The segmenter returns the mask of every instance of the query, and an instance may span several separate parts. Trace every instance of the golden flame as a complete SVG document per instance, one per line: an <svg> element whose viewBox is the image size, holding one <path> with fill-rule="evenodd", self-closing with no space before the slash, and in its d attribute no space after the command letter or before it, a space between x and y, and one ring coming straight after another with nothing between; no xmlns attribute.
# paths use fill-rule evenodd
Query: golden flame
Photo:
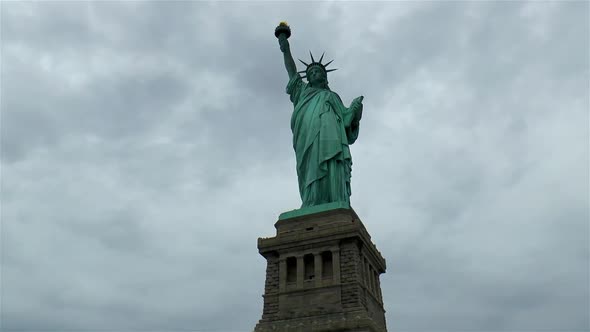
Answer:
<svg viewBox="0 0 590 332"><path fill-rule="evenodd" d="M287 22L285 21L281 21L279 24L279 26L288 26Z"/></svg>

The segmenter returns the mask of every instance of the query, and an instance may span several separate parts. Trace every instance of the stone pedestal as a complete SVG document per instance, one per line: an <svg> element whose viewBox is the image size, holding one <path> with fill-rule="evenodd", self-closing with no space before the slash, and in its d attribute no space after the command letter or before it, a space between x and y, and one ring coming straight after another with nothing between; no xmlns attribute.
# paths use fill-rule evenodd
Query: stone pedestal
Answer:
<svg viewBox="0 0 590 332"><path fill-rule="evenodd" d="M379 279L379 275L385 272L386 267L384 259L376 248L363 224L352 209L339 208L331 210L279 220L275 225L277 232L275 237L258 239L258 247L260 254L266 258L267 264L263 313L261 319L255 328L255 332L334 332L338 331L361 332L386 332L385 313Z"/></svg>

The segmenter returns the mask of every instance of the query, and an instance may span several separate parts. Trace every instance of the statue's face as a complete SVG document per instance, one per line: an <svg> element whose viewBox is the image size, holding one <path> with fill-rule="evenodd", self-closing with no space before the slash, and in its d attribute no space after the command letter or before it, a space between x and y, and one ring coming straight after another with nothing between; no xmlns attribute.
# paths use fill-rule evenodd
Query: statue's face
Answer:
<svg viewBox="0 0 590 332"><path fill-rule="evenodd" d="M326 74L322 68L315 66L313 67L307 71L307 76L308 82L312 84L317 86L322 84L326 82L327 80Z"/></svg>

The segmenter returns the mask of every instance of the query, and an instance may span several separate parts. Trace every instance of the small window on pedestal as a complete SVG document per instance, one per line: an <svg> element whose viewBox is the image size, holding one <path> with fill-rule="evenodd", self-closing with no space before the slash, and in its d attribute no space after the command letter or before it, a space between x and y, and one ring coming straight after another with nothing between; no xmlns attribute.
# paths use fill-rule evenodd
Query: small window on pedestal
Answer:
<svg viewBox="0 0 590 332"><path fill-rule="evenodd" d="M333 263L332 252L328 251L321 253L322 257L322 279L332 279L333 277Z"/></svg>
<svg viewBox="0 0 590 332"><path fill-rule="evenodd" d="M308 254L304 256L304 280L312 280L315 278L315 274L314 257L312 254Z"/></svg>
<svg viewBox="0 0 590 332"><path fill-rule="evenodd" d="M296 283L297 275L297 259L294 257L289 257L286 259L287 271L287 283Z"/></svg>

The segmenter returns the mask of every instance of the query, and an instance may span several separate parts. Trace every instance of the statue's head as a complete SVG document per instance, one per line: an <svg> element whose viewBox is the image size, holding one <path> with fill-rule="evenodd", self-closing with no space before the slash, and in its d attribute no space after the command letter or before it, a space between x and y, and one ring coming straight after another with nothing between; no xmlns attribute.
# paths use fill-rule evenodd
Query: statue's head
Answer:
<svg viewBox="0 0 590 332"><path fill-rule="evenodd" d="M314 87L324 87L328 84L327 78L327 74L325 70L319 66L314 66L312 67L307 69L306 71L306 75L305 75L309 83Z"/></svg>
<svg viewBox="0 0 590 332"><path fill-rule="evenodd" d="M327 72L333 71L337 69L333 69L327 70L326 68L333 60L325 64L322 64L323 54L318 62L315 61L310 51L312 63L308 64L300 60L306 66L306 70L298 72L301 73L305 73L305 76L312 87L317 87L328 88Z"/></svg>

